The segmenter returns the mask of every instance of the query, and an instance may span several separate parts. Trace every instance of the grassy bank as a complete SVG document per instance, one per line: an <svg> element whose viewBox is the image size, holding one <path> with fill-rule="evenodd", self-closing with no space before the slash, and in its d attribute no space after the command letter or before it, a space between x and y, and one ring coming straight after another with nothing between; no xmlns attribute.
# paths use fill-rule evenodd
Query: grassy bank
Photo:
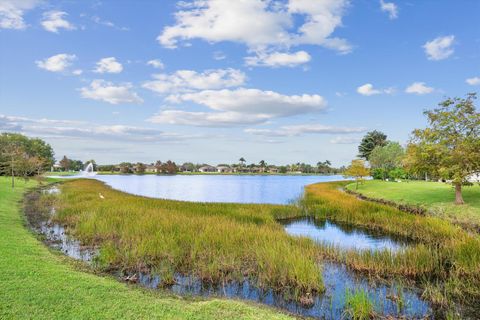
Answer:
<svg viewBox="0 0 480 320"><path fill-rule="evenodd" d="M480 230L480 187L478 184L473 186L463 188L463 196L466 204L459 206L454 204L455 194L453 187L448 184L435 182L415 181L398 183L373 180L366 182L356 190L354 185L347 186L348 189L358 192L370 198L384 199L403 204L414 205L419 205L427 209L429 214L445 219L468 229Z"/></svg>
<svg viewBox="0 0 480 320"><path fill-rule="evenodd" d="M21 215L19 202L25 189L35 186L35 181L31 181L26 184L20 181L14 191L10 187L7 179L0 176L0 319L287 319L288 317L261 307L252 306L241 302L216 299L205 301L189 301L163 294L132 288L113 279L82 272L68 259L59 254L52 253L24 227L24 221Z"/></svg>

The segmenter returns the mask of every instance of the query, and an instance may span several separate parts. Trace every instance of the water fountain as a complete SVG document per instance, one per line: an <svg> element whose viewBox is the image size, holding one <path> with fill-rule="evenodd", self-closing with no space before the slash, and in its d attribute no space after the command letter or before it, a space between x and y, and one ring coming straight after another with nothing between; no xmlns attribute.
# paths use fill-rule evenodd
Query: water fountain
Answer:
<svg viewBox="0 0 480 320"><path fill-rule="evenodd" d="M84 177L92 177L96 175L96 172L94 170L93 164L91 161L85 168L84 170L79 173Z"/></svg>

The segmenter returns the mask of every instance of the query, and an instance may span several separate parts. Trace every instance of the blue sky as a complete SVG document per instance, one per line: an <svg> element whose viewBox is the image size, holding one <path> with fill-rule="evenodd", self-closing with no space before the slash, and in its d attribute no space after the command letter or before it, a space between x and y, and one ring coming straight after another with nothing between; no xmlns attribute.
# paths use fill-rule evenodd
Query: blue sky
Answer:
<svg viewBox="0 0 480 320"><path fill-rule="evenodd" d="M217 164L237 162L243 156L250 163L262 160L277 164L330 160L337 166L346 164L356 156L358 142L367 131L376 129L385 132L390 139L406 143L413 128L425 126L423 109L432 108L446 96L460 96L480 89L480 54L479 1L321 0L245 1L218 0L196 1L74 1L0 0L0 131L16 131L46 139L55 148L57 159L64 155L81 160L95 159L100 163L131 161L153 162L157 159Z"/></svg>

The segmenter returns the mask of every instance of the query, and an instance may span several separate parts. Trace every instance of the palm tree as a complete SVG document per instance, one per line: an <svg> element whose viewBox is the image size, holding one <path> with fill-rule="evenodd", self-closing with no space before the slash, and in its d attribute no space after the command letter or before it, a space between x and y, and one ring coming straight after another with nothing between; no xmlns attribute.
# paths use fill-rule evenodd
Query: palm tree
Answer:
<svg viewBox="0 0 480 320"><path fill-rule="evenodd" d="M239 161L243 167L244 163L245 165L246 160L242 157L239 159Z"/></svg>
<svg viewBox="0 0 480 320"><path fill-rule="evenodd" d="M260 167L262 168L262 172L263 172L265 171L266 163L264 160L261 160L259 163Z"/></svg>

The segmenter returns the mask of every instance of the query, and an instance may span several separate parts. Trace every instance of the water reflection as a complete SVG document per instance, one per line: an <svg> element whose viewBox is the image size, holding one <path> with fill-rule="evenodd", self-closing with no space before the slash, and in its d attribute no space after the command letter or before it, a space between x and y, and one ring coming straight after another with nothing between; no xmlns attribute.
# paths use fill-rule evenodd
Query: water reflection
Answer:
<svg viewBox="0 0 480 320"><path fill-rule="evenodd" d="M407 243L398 239L394 239L391 237L365 229L361 229L347 224L340 224L325 220L319 220L312 217L305 217L305 218L281 221L284 226L287 233L293 236L301 236L310 238L319 243L337 246L343 249L371 250L373 251L387 249L393 251L397 251L406 247Z"/></svg>

